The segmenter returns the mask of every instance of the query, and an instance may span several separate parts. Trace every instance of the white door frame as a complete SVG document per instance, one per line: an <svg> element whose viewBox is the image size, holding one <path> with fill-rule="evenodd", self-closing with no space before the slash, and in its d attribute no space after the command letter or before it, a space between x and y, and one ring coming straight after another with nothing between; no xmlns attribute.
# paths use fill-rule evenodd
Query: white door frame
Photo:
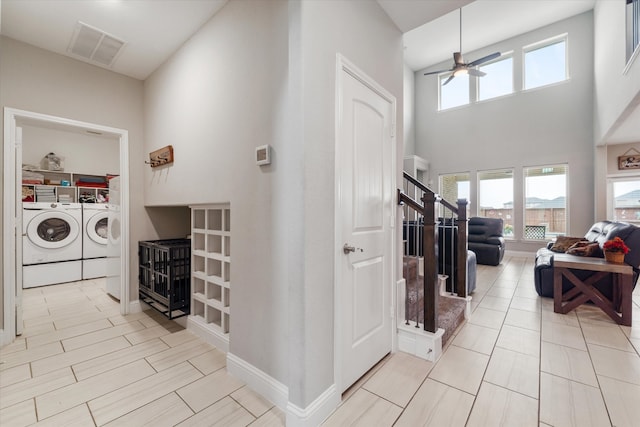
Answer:
<svg viewBox="0 0 640 427"><path fill-rule="evenodd" d="M342 242L342 216L340 200L341 190L340 172L339 167L341 161L339 146L339 123L341 115L341 99L344 83L342 75L343 71L349 74L392 104L391 118L392 134L390 147L391 151L391 189L397 188L396 141L395 129L396 125L396 98L356 66L339 53L336 58L335 129L335 146L334 173L335 193L334 207L335 232L334 239L335 247L334 270L334 383L338 389L341 387L343 375L342 370L342 335L341 318L343 306L340 296L341 282L342 278L340 266L344 255L341 250L336 250ZM392 318L390 325L392 329L389 334L391 341L390 346L394 352L397 348L395 311L396 303L396 274L397 270L396 251L396 232L395 215L397 210L395 206L391 206L390 230L391 234L390 244L391 264L390 303L389 314ZM393 201L396 195L391 195Z"/></svg>
<svg viewBox="0 0 640 427"><path fill-rule="evenodd" d="M3 168L3 255L3 328L0 332L0 345L11 343L16 337L16 289L23 284L16 281L22 276L16 273L22 268L21 258L16 257L17 250L21 249L21 239L14 236L22 236L21 214L15 210L19 202L17 198L18 176L20 172L16 167L16 160L20 158L22 147L16 140L16 131L21 121L46 123L113 135L119 142L119 162L121 181L121 194L122 236L120 248L122 262L120 267L121 289L120 311L123 315L128 314L130 309L129 282L129 158L128 130L120 129L43 114L5 107L4 112Z"/></svg>

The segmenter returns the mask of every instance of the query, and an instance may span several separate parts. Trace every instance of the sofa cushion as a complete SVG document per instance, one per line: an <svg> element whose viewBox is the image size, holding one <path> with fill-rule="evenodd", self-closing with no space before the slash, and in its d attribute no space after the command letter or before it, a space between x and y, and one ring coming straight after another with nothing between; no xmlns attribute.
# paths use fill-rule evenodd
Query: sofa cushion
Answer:
<svg viewBox="0 0 640 427"><path fill-rule="evenodd" d="M571 246L578 242L587 240L583 237L578 237L558 236L556 240L550 248L550 250L554 252L563 253L567 251Z"/></svg>
<svg viewBox="0 0 640 427"><path fill-rule="evenodd" d="M625 222L602 221L595 223L585 235L585 239L598 243L601 249L606 241L611 240L615 237L619 237L624 240L628 247L632 249L625 256L625 263L637 268L640 264L640 228Z"/></svg>
<svg viewBox="0 0 640 427"><path fill-rule="evenodd" d="M582 256L587 257L602 257L603 255L598 243L596 242L591 242L584 240L577 242L567 249L566 253L572 255Z"/></svg>

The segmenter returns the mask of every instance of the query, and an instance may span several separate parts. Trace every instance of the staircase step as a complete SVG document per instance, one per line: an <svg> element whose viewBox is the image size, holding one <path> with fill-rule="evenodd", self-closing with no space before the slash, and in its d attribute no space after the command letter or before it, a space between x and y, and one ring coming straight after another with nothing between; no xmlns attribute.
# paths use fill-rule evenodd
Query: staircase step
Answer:
<svg viewBox="0 0 640 427"><path fill-rule="evenodd" d="M405 256L403 260L403 276L407 279L413 279L418 277L418 271L419 261L418 257L413 257Z"/></svg>
<svg viewBox="0 0 640 427"><path fill-rule="evenodd" d="M460 324L464 323L464 314L466 306L466 302L460 299L440 296L438 307L438 328L442 328L444 332L442 339L443 346L456 330ZM416 315L418 323L424 324L423 283L423 279L421 275L416 278L406 281L407 295L405 309L406 318L411 321L416 321Z"/></svg>

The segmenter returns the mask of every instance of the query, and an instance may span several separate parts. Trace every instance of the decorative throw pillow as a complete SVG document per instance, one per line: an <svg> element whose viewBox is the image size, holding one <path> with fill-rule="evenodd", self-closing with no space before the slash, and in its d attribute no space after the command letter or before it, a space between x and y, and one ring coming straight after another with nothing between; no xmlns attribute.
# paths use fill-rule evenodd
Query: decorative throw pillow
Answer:
<svg viewBox="0 0 640 427"><path fill-rule="evenodd" d="M598 242L580 241L570 247L566 252L568 254L587 257L598 256L600 249Z"/></svg>
<svg viewBox="0 0 640 427"><path fill-rule="evenodd" d="M550 249L551 251L560 253L564 253L572 246L578 242L584 241L588 243L588 241L582 237L578 237L558 236L554 244Z"/></svg>

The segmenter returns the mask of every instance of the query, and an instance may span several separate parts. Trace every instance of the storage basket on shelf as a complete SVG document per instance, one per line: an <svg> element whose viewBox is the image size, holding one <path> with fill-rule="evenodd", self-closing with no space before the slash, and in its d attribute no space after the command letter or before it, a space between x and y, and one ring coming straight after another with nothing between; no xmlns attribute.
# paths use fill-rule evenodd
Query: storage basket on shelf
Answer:
<svg viewBox="0 0 640 427"><path fill-rule="evenodd" d="M141 300L164 314L170 319L188 315L190 304L190 273L191 239L170 239L166 240L139 241L139 295Z"/></svg>

